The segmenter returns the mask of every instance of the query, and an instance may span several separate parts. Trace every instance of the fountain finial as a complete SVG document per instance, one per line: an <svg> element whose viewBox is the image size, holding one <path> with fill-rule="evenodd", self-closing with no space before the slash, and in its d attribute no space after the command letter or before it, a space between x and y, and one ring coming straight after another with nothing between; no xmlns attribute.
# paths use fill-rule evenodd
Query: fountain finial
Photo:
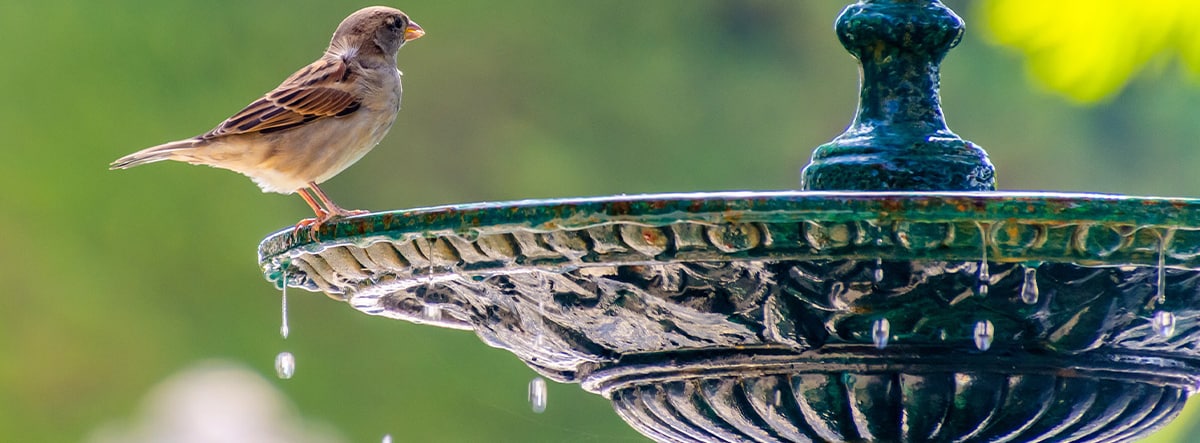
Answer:
<svg viewBox="0 0 1200 443"><path fill-rule="evenodd" d="M836 21L836 33L843 46L859 60L861 69L860 98L856 117L844 133L815 151L811 162L802 173L801 188L806 190L919 191L970 191L995 190L994 169L982 148L961 138L949 130L942 115L938 93L940 61L960 41L964 28L963 20L937 0L865 0L846 8Z"/></svg>

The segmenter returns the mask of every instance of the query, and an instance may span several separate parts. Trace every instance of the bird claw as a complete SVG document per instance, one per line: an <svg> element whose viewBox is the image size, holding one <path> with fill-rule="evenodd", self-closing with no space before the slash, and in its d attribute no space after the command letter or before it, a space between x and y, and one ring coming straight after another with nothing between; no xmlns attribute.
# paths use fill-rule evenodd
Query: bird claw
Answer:
<svg viewBox="0 0 1200 443"><path fill-rule="evenodd" d="M328 222L338 220L347 217L369 214L371 211L363 210L346 210L336 206L332 211L321 210L317 218L308 218L300 220L293 229L293 241L299 240L299 233L302 228L308 228L308 240L315 242L322 226Z"/></svg>
<svg viewBox="0 0 1200 443"><path fill-rule="evenodd" d="M322 210L316 218L308 218L300 220L293 228L292 235L294 241L299 241L299 234L302 229L307 228L309 241L316 241L321 227L326 223L337 216L326 211Z"/></svg>

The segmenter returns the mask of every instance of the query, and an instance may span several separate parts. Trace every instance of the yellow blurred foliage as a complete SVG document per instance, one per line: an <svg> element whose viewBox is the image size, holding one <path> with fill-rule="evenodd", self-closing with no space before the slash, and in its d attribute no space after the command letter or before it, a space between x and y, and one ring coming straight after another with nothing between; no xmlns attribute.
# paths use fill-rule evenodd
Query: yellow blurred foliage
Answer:
<svg viewBox="0 0 1200 443"><path fill-rule="evenodd" d="M1027 57L1027 69L1034 78L1052 90L1080 103L1094 103L1113 96L1150 63L1167 63L1177 55L1193 80L1200 80L1200 2L1193 0L1148 0L1136 2L1124 0L984 0L980 8L987 35L995 43L1017 49Z"/></svg>

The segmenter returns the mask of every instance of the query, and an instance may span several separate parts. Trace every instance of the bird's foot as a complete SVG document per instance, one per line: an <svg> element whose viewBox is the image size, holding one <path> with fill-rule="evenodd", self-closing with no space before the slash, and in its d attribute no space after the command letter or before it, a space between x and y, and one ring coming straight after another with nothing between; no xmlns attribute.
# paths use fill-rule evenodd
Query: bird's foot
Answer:
<svg viewBox="0 0 1200 443"><path fill-rule="evenodd" d="M309 241L316 241L318 232L323 225L337 217L335 214L322 210L316 218L308 218L300 220L293 228L292 235L294 241L299 241L299 234L302 229L307 229Z"/></svg>
<svg viewBox="0 0 1200 443"><path fill-rule="evenodd" d="M338 220L347 217L367 214L371 211L361 210L348 210L338 207L334 207L331 211L321 210L317 218L307 218L299 221L295 226L293 230L293 239L298 240L299 233L303 227L307 229L309 241L316 241L319 232L322 226L329 222Z"/></svg>

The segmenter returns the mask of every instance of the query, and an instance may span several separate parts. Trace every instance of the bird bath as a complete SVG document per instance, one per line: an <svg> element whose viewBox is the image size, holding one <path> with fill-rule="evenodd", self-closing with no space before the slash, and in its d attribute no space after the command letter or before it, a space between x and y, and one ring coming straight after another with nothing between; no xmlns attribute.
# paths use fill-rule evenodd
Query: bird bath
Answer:
<svg viewBox="0 0 1200 443"><path fill-rule="evenodd" d="M258 248L264 273L273 284L320 291L367 314L475 332L486 344L508 350L543 376L606 396L623 419L650 438L662 441L1126 441L1151 432L1175 418L1200 381L1200 200L1069 193L994 192L993 170L983 150L951 133L943 121L937 95L938 62L962 35L962 21L937 1L867 0L848 7L837 21L837 36L864 66L858 115L845 133L817 150L798 191L685 193L467 204L376 213L347 218L312 231L287 229L266 238Z"/></svg>

